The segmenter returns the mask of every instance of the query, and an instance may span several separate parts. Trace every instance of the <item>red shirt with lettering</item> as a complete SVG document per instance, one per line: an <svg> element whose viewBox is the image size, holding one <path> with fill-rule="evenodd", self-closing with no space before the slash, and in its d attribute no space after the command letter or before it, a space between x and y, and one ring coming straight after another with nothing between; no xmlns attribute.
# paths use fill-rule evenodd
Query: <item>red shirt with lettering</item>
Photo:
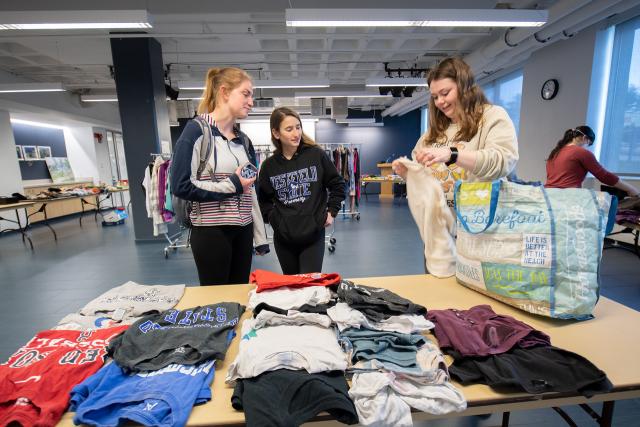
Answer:
<svg viewBox="0 0 640 427"><path fill-rule="evenodd" d="M552 159L547 161L546 165L547 177L546 188L581 188L586 175L589 172L605 185L612 186L618 183L619 177L609 172L598 162L593 154L588 150L582 147L574 145L567 145L561 149L557 155Z"/></svg>
<svg viewBox="0 0 640 427"><path fill-rule="evenodd" d="M26 426L55 426L67 408L71 389L98 370L103 365L106 354L106 347L111 340L126 329L128 324L111 328L83 331L61 330L49 330L41 331L25 345L12 355L7 362L0 365L0 425L7 425L13 422Z"/></svg>

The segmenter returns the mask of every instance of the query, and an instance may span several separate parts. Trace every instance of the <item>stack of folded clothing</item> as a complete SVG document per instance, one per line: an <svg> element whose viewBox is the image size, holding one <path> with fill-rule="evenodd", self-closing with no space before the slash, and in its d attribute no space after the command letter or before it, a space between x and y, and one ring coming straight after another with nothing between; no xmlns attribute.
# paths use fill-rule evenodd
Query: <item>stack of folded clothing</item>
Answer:
<svg viewBox="0 0 640 427"><path fill-rule="evenodd" d="M325 410L341 423L354 424L359 422L354 406L348 394L348 387L344 374L347 364L346 358L337 341L336 332L326 311L333 303L330 287L339 284L340 276L336 274L308 274L287 276L258 270L251 274L251 280L258 287L250 292L249 306L253 311L253 317L243 322L239 352L229 369L226 381L235 385L232 401L233 408L244 411L247 425L299 425L309 420Z"/></svg>
<svg viewBox="0 0 640 427"><path fill-rule="evenodd" d="M174 309L184 292L184 285L166 286L149 286L128 282L101 295L86 305L78 312L64 317L55 329L40 332L0 366L0 425L18 424L23 425L55 426L68 407L75 412L74 423L93 425L120 425L131 421L144 425L185 425L193 406L210 400L215 361L223 359L245 307L235 302L226 302L181 310ZM114 360L103 367L107 355L111 355Z"/></svg>
<svg viewBox="0 0 640 427"><path fill-rule="evenodd" d="M167 286L147 286L128 282L101 295L89 303L78 312L67 316L53 329L38 332L35 337L8 359L0 368L0 426L14 422L24 425L56 425L69 404L71 390L86 379L101 376L106 369L113 369L116 365L98 370L103 366L108 350L108 345L127 329L129 325L144 314L157 313L174 307L183 295L185 285Z"/></svg>
<svg viewBox="0 0 640 427"><path fill-rule="evenodd" d="M131 421L145 425L185 425L193 405L206 402L212 398L210 387L213 380L215 361L224 359L228 347L235 334L234 329L246 307L234 302L223 302L183 310L171 309L159 314L148 315L138 320L124 333L113 340L107 349L115 361L73 389L71 400L71 409L76 411L73 423L95 425L116 425L125 421Z"/></svg>
<svg viewBox="0 0 640 427"><path fill-rule="evenodd" d="M441 348L455 359L449 370L452 377L463 384L482 383L502 391L508 390L521 391L534 394L548 392L572 392L587 396L611 390L611 384L604 373L582 356L559 348L553 347L547 335L512 317L496 314L489 305L479 305L466 310L431 310L426 317L435 323L435 334Z"/></svg>
<svg viewBox="0 0 640 427"><path fill-rule="evenodd" d="M328 310L328 314L341 331L340 340L349 357L350 366L348 372L353 374L350 395L353 399L362 425L412 426L411 407L434 415L466 410L466 401L461 393L451 384L442 352L421 333L434 327L425 317L427 309L385 289L353 284L344 280L338 289L339 302Z"/></svg>

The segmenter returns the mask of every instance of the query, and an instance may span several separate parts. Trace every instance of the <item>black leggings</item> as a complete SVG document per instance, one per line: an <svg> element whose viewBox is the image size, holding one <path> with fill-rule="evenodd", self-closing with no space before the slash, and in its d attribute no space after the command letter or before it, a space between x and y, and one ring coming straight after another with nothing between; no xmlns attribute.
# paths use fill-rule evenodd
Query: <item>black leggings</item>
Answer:
<svg viewBox="0 0 640 427"><path fill-rule="evenodd" d="M276 235L274 235L274 247L281 267L284 274L295 274L304 273L321 272L323 263L325 238L325 231L323 228L318 234L314 242L307 245L296 245L284 241Z"/></svg>
<svg viewBox="0 0 640 427"><path fill-rule="evenodd" d="M201 285L242 284L248 283L251 267L253 244L253 223L245 226L193 226L191 234L191 247L198 272L199 279Z"/></svg>

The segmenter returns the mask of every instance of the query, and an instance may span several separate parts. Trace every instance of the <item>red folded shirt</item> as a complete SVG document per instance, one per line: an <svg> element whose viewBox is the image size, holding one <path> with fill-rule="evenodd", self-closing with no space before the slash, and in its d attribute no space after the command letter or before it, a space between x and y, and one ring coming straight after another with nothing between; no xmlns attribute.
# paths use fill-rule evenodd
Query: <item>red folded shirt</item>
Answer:
<svg viewBox="0 0 640 427"><path fill-rule="evenodd" d="M284 287L331 286L340 282L341 278L338 273L308 273L292 275L284 275L265 270L254 270L250 276L250 283L255 283L257 286L257 292L261 292L265 290Z"/></svg>

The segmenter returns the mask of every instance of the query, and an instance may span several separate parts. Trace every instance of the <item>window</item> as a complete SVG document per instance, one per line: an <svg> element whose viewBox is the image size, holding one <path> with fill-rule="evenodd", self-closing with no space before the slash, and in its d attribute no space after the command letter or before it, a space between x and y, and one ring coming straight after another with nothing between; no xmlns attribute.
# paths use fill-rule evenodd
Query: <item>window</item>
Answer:
<svg viewBox="0 0 640 427"><path fill-rule="evenodd" d="M517 133L519 133L520 110L521 104L523 76L522 70L518 70L514 72L493 81L483 87L483 91L491 103L501 106L506 110L514 124Z"/></svg>
<svg viewBox="0 0 640 427"><path fill-rule="evenodd" d="M421 128L420 135L422 135L427 132L428 128L428 122L429 118L428 117L429 115L427 106L425 106L421 108Z"/></svg>
<svg viewBox="0 0 640 427"><path fill-rule="evenodd" d="M615 27L611 57L607 58L611 63L608 89L604 96L606 104L602 137L600 148L599 158L604 167L616 174L640 176L640 17L636 17Z"/></svg>

